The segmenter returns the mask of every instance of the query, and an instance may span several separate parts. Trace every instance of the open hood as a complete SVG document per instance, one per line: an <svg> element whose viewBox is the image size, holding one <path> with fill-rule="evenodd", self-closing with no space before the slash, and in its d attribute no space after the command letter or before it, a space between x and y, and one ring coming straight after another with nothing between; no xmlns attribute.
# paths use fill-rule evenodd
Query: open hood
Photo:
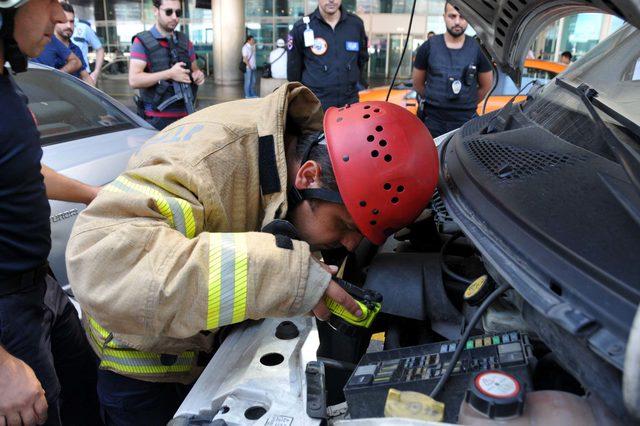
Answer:
<svg viewBox="0 0 640 426"><path fill-rule="evenodd" d="M548 25L563 17L584 12L599 12L613 14L640 28L640 0L498 0L451 0L450 3L457 7L476 32L481 42L501 70L509 75L519 86L521 79L521 70L529 47L535 36Z"/></svg>

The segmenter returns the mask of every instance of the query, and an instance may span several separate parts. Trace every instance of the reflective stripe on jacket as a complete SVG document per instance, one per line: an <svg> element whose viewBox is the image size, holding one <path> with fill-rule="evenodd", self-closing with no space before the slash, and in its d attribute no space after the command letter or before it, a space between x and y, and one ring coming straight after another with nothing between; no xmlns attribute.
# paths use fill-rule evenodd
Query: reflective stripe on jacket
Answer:
<svg viewBox="0 0 640 426"><path fill-rule="evenodd" d="M86 315L85 328L103 368L143 380L191 383L200 372L196 367L182 372L183 366L194 365L197 352L211 352L214 331L219 327L248 319L294 316L308 313L320 299L330 279L329 274L311 258L308 243L293 240L292 249L277 247L274 235L256 232L275 218L284 218L287 212L286 195L287 175L284 142L285 121L290 120L301 129L322 130L322 110L317 98L299 83L288 83L265 98L244 100L212 106L176 122L152 138L129 162L128 170L101 191L96 199L78 217L67 247L67 268L73 290ZM167 369L167 358L174 363Z"/></svg>

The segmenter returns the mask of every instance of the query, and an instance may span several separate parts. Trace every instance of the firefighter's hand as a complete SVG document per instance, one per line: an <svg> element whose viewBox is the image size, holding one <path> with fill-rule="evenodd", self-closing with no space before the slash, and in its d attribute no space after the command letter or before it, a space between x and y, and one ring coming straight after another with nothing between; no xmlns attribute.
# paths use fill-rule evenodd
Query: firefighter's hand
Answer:
<svg viewBox="0 0 640 426"><path fill-rule="evenodd" d="M170 79L176 82L183 83L191 83L190 75L190 71L186 68L186 64L183 62L178 62L172 66L172 67L169 71L169 75Z"/></svg>
<svg viewBox="0 0 640 426"><path fill-rule="evenodd" d="M197 85L201 85L203 84L205 80L205 76L203 72L201 70L197 70L193 72L192 73L193 82Z"/></svg>
<svg viewBox="0 0 640 426"><path fill-rule="evenodd" d="M330 313L324 301L324 297L327 297L335 301L339 304L346 308L349 312L358 317L362 316L362 312L353 298L338 284L335 281L331 280L324 294L324 296L314 308L312 311L317 318L323 321L329 320Z"/></svg>
<svg viewBox="0 0 640 426"><path fill-rule="evenodd" d="M0 359L0 426L31 426L44 424L47 417L47 404L43 388L30 367L19 359L12 356L0 348L3 353Z"/></svg>

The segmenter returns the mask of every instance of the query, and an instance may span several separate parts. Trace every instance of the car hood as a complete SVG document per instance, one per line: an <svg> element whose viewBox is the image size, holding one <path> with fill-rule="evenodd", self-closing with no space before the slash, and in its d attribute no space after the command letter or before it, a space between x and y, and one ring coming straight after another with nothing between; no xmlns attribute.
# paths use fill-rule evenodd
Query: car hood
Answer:
<svg viewBox="0 0 640 426"><path fill-rule="evenodd" d="M501 70L506 73L519 85L521 81L521 72L526 55L534 37L548 25L562 17L582 12L601 12L616 15L640 29L640 2L636 0L611 0L605 1L571 0L452 0L449 2L457 7L477 33L478 38Z"/></svg>

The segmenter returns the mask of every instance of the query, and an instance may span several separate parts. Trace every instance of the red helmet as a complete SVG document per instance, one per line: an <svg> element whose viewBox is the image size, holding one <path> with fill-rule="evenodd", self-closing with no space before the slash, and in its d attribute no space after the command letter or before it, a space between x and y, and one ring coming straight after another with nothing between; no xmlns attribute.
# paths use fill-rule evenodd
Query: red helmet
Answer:
<svg viewBox="0 0 640 426"><path fill-rule="evenodd" d="M419 119L404 108L388 102L374 101L353 104L342 108L328 108L324 118L324 128L329 153L341 197L348 211L364 236L375 244L381 245L391 234L414 221L424 209L432 196L438 180L438 155L433 139L426 127Z"/></svg>

